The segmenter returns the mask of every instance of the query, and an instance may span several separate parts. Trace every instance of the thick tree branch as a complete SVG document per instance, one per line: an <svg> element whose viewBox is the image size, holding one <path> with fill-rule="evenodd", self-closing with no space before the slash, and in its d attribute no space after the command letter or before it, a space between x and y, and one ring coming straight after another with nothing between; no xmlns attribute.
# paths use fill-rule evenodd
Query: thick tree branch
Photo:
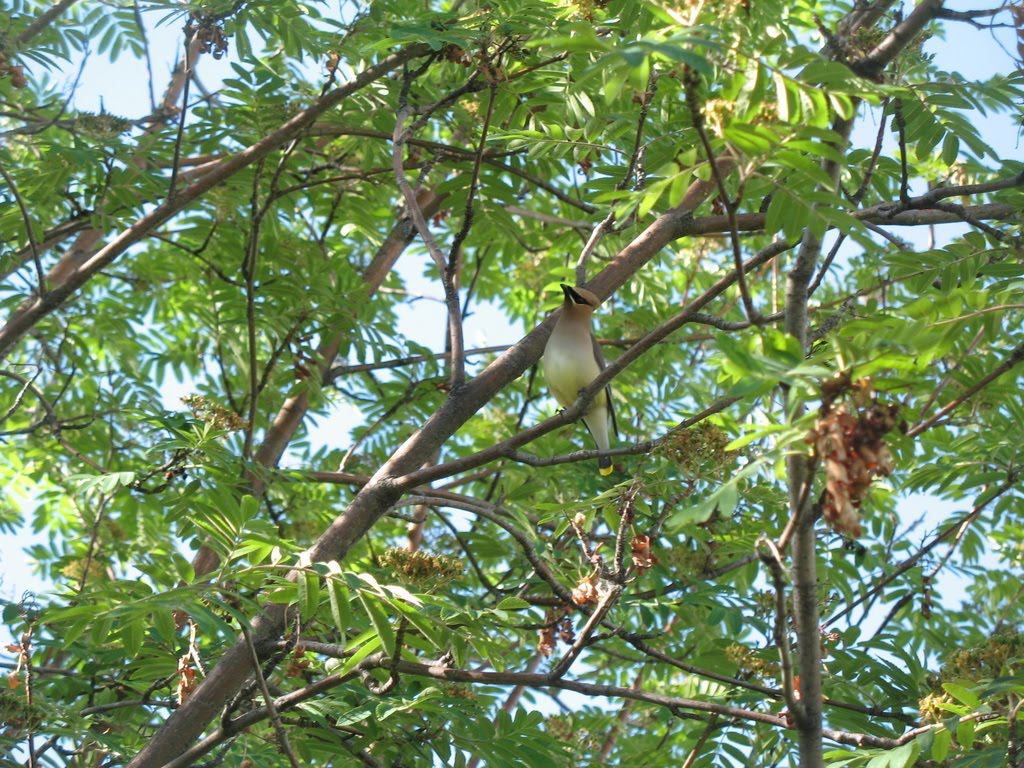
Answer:
<svg viewBox="0 0 1024 768"><path fill-rule="evenodd" d="M793 525L793 584L794 616L797 638L797 666L799 678L799 696L794 698L794 714L799 733L799 749L802 768L817 768L823 764L821 739L822 733L822 696L817 577L816 572L817 554L815 530L815 507L811 502L808 490L811 481L812 463L809 457L795 453L786 457L786 477L789 493L789 508ZM807 341L810 286L821 251L822 241L808 229L804 233L795 263L788 276L786 285L785 330L796 339L801 349L805 349ZM852 119L838 118L834 129L839 138L837 151L844 154L853 123ZM826 159L821 168L829 177L833 186L838 185L840 168L838 162Z"/></svg>
<svg viewBox="0 0 1024 768"><path fill-rule="evenodd" d="M888 33L886 37L870 52L851 65L851 69L857 74L867 78L877 77L913 40L931 21L938 17L943 5L943 0L922 0L907 17Z"/></svg>

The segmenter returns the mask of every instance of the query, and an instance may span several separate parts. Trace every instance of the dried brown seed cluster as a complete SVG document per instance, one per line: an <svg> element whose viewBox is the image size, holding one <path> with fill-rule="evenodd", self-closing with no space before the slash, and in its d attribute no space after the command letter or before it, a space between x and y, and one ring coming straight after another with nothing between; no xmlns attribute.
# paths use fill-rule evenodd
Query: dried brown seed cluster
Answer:
<svg viewBox="0 0 1024 768"><path fill-rule="evenodd" d="M4 77L10 77L11 85L16 88L23 88L27 86L27 80L25 76L23 67L16 65L12 65L8 63L6 55L0 50L0 80Z"/></svg>
<svg viewBox="0 0 1024 768"><path fill-rule="evenodd" d="M179 704L183 704L191 695L199 684L195 681L196 673L192 663L190 654L186 653L179 658L177 670L178 677L177 694L177 700Z"/></svg>
<svg viewBox="0 0 1024 768"><path fill-rule="evenodd" d="M546 613L544 625L538 631L538 651L545 656L550 656L555 649L557 641L559 640L570 646L575 640L575 633L566 607L550 609Z"/></svg>
<svg viewBox="0 0 1024 768"><path fill-rule="evenodd" d="M311 667L312 663L309 659L305 658L305 652L298 645L292 652L284 671L286 677L292 678L301 676Z"/></svg>
<svg viewBox="0 0 1024 768"><path fill-rule="evenodd" d="M599 577L596 572L587 576L580 580L572 592L572 600L578 605L597 605L599 601L600 597L598 585Z"/></svg>
<svg viewBox="0 0 1024 768"><path fill-rule="evenodd" d="M631 555L633 564L636 569L638 575L641 575L647 570L651 568L659 562L658 558L651 551L651 539L648 535L640 534L636 534L631 542Z"/></svg>
<svg viewBox="0 0 1024 768"><path fill-rule="evenodd" d="M889 475L893 467L892 458L883 436L899 423L897 406L876 403L867 380L850 383L847 379L844 387L826 386L822 415L809 439L824 465L826 476L825 520L837 531L852 537L859 537L862 533L859 509L874 478ZM853 390L856 411L845 404L833 405L833 399L845 389Z"/></svg>
<svg viewBox="0 0 1024 768"><path fill-rule="evenodd" d="M473 58L465 49L453 44L448 44L442 50L442 55L447 61L458 64L464 67L468 67L473 65Z"/></svg>
<svg viewBox="0 0 1024 768"><path fill-rule="evenodd" d="M219 60L227 53L229 45L227 37L219 20L210 17L198 16L193 13L186 24L184 29L187 39L197 38L200 44L199 53L212 53L213 58Z"/></svg>

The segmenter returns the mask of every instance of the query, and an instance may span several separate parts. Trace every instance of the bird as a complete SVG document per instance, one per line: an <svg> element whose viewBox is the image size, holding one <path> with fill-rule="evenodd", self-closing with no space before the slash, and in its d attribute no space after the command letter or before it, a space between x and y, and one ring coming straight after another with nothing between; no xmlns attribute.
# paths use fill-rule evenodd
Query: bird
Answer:
<svg viewBox="0 0 1024 768"><path fill-rule="evenodd" d="M542 358L542 363L548 387L560 405L565 409L577 400L580 391L591 384L605 366L599 346L591 331L593 313L600 303L598 297L586 289L560 284L564 297L560 315L548 340ZM604 450L610 449L610 435L617 432L609 385L593 397L582 417L598 448ZM613 470L611 458L601 457L598 464L600 474L607 477Z"/></svg>

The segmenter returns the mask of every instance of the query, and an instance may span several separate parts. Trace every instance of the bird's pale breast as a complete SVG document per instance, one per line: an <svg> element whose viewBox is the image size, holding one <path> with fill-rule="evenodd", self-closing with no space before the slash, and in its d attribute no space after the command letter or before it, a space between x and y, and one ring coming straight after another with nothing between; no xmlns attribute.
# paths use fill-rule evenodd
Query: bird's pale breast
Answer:
<svg viewBox="0 0 1024 768"><path fill-rule="evenodd" d="M577 399L580 390L590 384L600 371L599 367L592 351L592 344L589 334L558 333L562 328L556 327L549 341L542 359L546 380L549 388L561 406L568 407ZM594 404L600 401L603 393L599 393Z"/></svg>

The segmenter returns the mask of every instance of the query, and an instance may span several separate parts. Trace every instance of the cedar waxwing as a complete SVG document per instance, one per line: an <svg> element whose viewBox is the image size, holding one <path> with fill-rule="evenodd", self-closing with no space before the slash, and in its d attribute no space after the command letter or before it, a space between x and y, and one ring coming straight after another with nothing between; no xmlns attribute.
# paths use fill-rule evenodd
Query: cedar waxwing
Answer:
<svg viewBox="0 0 1024 768"><path fill-rule="evenodd" d="M592 315L600 301L594 294L584 289L561 284L564 298L560 315L544 350L542 362L549 389L562 407L568 407L577 400L580 391L591 383L605 366L599 346L591 331ZM582 417L599 450L607 450L610 446L610 433L616 430L610 387L606 387L595 395ZM605 476L612 472L612 463L609 457L600 457L599 462L599 473Z"/></svg>

